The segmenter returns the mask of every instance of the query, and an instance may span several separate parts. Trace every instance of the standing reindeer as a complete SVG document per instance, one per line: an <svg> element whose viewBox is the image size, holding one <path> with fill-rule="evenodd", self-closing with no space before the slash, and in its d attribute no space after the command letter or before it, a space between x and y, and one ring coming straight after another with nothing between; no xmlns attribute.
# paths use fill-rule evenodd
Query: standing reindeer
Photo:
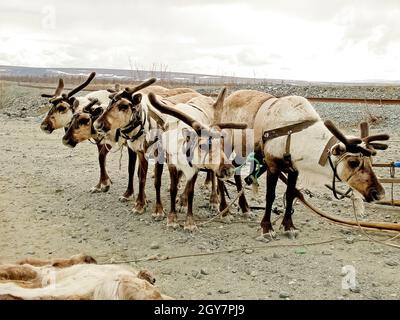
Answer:
<svg viewBox="0 0 400 320"><path fill-rule="evenodd" d="M62 79L59 79L59 82L54 94L42 94L42 97L49 98L49 104L50 108L46 116L41 125L41 129L46 133L51 134L55 130L63 128L67 131L75 113L82 113L85 108L92 103L92 101L96 100L98 104L108 105L110 93L106 90L101 90L92 92L85 96L75 98L74 95L85 88L92 81L95 76L95 72L93 72L86 81L66 94L62 94L64 87L64 83ZM100 192L108 192L112 182L107 173L106 168L106 157L113 144L112 141L105 139L98 139L97 144L100 175L98 184L90 189L91 193ZM129 198L133 193L133 186L128 185L128 187L121 199ZM64 141L66 145L73 146L74 143L70 144ZM132 154L129 154L130 158L136 156Z"/></svg>
<svg viewBox="0 0 400 320"><path fill-rule="evenodd" d="M293 207L296 186L298 182L303 186L308 187L329 183L338 179L354 190L357 197L363 196L367 202L378 200L384 198L384 190L373 171L370 157L376 153L375 149L383 150L387 148L385 144L373 142L388 140L389 136L384 134L372 136L368 136L368 130L363 123L362 128L362 138L346 137L329 121L323 122L318 114L306 98L295 96L276 98L268 94L252 90L241 90L232 94L226 99L222 109L218 113L217 121L243 121L254 130L254 148L256 155L260 161L264 161L267 169L266 204L265 213L261 223L262 235L273 240L276 236L271 223L272 204L275 198L275 191L278 179L282 172L287 173L286 208L282 223L285 232L290 236L297 236L298 232L292 221ZM234 145L234 150L241 150L240 146Z"/></svg>
<svg viewBox="0 0 400 320"><path fill-rule="evenodd" d="M222 105L226 90L224 87L215 103L211 98L202 96L194 98L183 104L178 104L172 107L159 100L154 94L150 93L149 98L150 103L159 111L172 117L166 118L165 132L162 134L161 145L165 151L170 175L170 193L171 209L167 218L167 226L174 228L178 226L177 222L176 205L177 187L181 172L186 178L187 184L185 189L188 204L186 220L184 226L184 230L193 231L197 229L194 221L193 212L193 206L194 188L198 173L200 169L206 169L212 171L218 179L227 179L234 174L234 167L230 162L225 154L224 139L221 129L229 128L234 129L244 129L247 125L232 123L216 123L214 120L214 111L217 105Z"/></svg>

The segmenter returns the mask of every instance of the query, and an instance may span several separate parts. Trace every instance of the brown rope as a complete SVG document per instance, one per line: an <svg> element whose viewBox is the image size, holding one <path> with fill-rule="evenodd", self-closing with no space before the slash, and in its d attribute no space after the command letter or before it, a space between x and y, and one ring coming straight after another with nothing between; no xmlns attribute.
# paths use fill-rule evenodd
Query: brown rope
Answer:
<svg viewBox="0 0 400 320"><path fill-rule="evenodd" d="M162 257L154 256L148 257L130 260L120 261L111 261L111 264L138 263L137 262L155 261L153 260L162 261L184 258L192 257L207 256L221 254L231 253L240 251L244 251L248 249L254 250L261 249L273 249L285 247L299 247L312 246L330 243L347 239L344 237L340 237L333 239L315 242L304 243L300 244L281 244L273 245L253 246L216 251L212 252L198 253L170 256L160 256ZM357 240L360 241L369 241L367 240ZM107 261L113 260L111 259L105 260ZM104 262L98 264L105 264Z"/></svg>
<svg viewBox="0 0 400 320"><path fill-rule="evenodd" d="M398 234L391 238L385 241L382 241L374 238L367 234L367 233L361 225L358 219L357 211L355 205L355 199L353 195L352 198L353 212L358 226L361 232L370 240L376 243L382 244L388 246L396 248L400 248L400 245L392 244L394 243L389 243L389 241L392 241L400 236L400 231Z"/></svg>

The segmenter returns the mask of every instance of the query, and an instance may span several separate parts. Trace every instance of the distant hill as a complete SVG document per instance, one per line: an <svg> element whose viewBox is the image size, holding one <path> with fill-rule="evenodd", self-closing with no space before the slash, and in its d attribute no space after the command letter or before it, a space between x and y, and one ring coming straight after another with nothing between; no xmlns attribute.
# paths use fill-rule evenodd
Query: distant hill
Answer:
<svg viewBox="0 0 400 320"><path fill-rule="evenodd" d="M195 74L175 72L163 71L132 70L114 69L86 68L42 68L30 67L8 66L0 66L0 77L4 76L13 77L47 77L51 78L56 77L65 77L86 76L91 72L95 70L97 74L95 78L99 79L115 81L128 80L142 80L154 77L158 78L160 80L176 82L199 84L226 83L244 84L247 83L259 83L263 81L263 79L256 79L236 77L220 76L201 74Z"/></svg>
<svg viewBox="0 0 400 320"><path fill-rule="evenodd" d="M161 80L172 82L191 84L235 84L239 85L250 84L268 84L275 85L280 84L298 86L308 86L312 85L323 86L355 86L400 86L400 81L373 80L346 82L315 82L295 80L270 79L238 77L188 73L164 71L160 71L111 69L89 68L46 68L11 66L4 66L0 65L0 78L11 77L15 77L50 78L87 76L91 71L96 71L97 75L96 79L109 80L112 82L135 80L143 80L151 77L155 77Z"/></svg>

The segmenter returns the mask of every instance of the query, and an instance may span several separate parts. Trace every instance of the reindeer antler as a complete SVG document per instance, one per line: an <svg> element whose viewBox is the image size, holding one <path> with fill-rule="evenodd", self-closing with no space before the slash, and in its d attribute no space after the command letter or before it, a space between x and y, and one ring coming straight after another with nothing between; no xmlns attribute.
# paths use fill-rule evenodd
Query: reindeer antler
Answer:
<svg viewBox="0 0 400 320"><path fill-rule="evenodd" d="M333 123L332 121L328 120L327 119L324 123L325 125L332 134L340 141L346 146L346 150L349 152L354 153L361 153L366 156L371 156L373 152L369 149L365 148L359 145L362 143L362 139L356 138L348 138L341 132L339 130ZM365 133L365 128L364 131Z"/></svg>
<svg viewBox="0 0 400 320"><path fill-rule="evenodd" d="M164 103L158 100L154 94L154 93L150 92L148 95L150 103L158 110L163 113L170 115L182 121L193 128L196 132L196 133L200 135L201 131L204 130L208 130L207 128L197 121L190 116L175 108L172 108L168 106Z"/></svg>
<svg viewBox="0 0 400 320"><path fill-rule="evenodd" d="M60 96L64 88L64 84L63 79L60 78L58 84L58 85L56 89L54 94L53 95L49 94L41 94L41 97L48 98L52 98Z"/></svg>
<svg viewBox="0 0 400 320"><path fill-rule="evenodd" d="M158 80L155 78L150 78L150 79L145 81L138 85L132 88L128 87L124 88L126 89L124 90L130 94L132 94L149 86L156 82Z"/></svg>
<svg viewBox="0 0 400 320"><path fill-rule="evenodd" d="M99 100L96 98L92 99L91 99L90 103L86 105L83 109L83 112L87 113L91 113L92 109L93 106L97 104L98 104Z"/></svg>
<svg viewBox="0 0 400 320"><path fill-rule="evenodd" d="M377 154L376 153L376 150L385 150L389 147L388 146L387 144L379 143L375 143L372 141L385 141L389 140L390 136L387 134L385 134L369 135L369 126L367 122L360 123L361 138L364 143L365 143L366 147L372 151L373 155Z"/></svg>
<svg viewBox="0 0 400 320"><path fill-rule="evenodd" d="M92 81L96 74L96 72L92 72L89 76L87 80L75 88L70 91L66 96L66 98L70 98L75 94L83 89Z"/></svg>

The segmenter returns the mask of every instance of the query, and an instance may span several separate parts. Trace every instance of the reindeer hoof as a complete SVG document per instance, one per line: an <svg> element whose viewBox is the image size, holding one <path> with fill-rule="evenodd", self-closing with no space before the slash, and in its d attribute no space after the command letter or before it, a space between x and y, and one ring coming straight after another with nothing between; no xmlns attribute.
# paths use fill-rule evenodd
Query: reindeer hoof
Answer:
<svg viewBox="0 0 400 320"><path fill-rule="evenodd" d="M167 228L171 229L175 229L179 228L179 224L175 222L171 223L167 223Z"/></svg>
<svg viewBox="0 0 400 320"><path fill-rule="evenodd" d="M179 228L179 224L177 222L173 221L172 222L168 221L167 222L167 228L175 229Z"/></svg>
<svg viewBox="0 0 400 320"><path fill-rule="evenodd" d="M110 188L110 185L103 185L101 188L101 192L108 192Z"/></svg>
<svg viewBox="0 0 400 320"><path fill-rule="evenodd" d="M169 213L167 217L167 228L171 228L175 229L179 227L179 224L177 222L177 217L176 213Z"/></svg>
<svg viewBox="0 0 400 320"><path fill-rule="evenodd" d="M211 212L218 212L218 210L219 204L217 203L210 203L210 208Z"/></svg>
<svg viewBox="0 0 400 320"><path fill-rule="evenodd" d="M127 202L131 200L132 200L133 196L134 195L132 195L128 197L123 195L121 196L117 199L121 202Z"/></svg>
<svg viewBox="0 0 400 320"><path fill-rule="evenodd" d="M274 230L271 230L265 233L263 233L256 239L260 241L269 242L275 240L279 240L279 238Z"/></svg>
<svg viewBox="0 0 400 320"><path fill-rule="evenodd" d="M221 217L222 222L228 224L232 223L234 220L234 218L232 214L228 214L226 215Z"/></svg>
<svg viewBox="0 0 400 320"><path fill-rule="evenodd" d="M136 215L141 215L145 212L145 208L144 207L140 207L136 206L136 207L132 209L132 212Z"/></svg>
<svg viewBox="0 0 400 320"><path fill-rule="evenodd" d="M163 220L165 216L164 212L155 212L152 214L152 218L156 221L161 221Z"/></svg>
<svg viewBox="0 0 400 320"><path fill-rule="evenodd" d="M98 193L102 192L100 187L96 186L94 188L93 186L90 190L90 193Z"/></svg>
<svg viewBox="0 0 400 320"><path fill-rule="evenodd" d="M291 228L291 229L284 231L284 235L290 239L296 239L299 235L299 230L294 228Z"/></svg>
<svg viewBox="0 0 400 320"><path fill-rule="evenodd" d="M198 227L194 224L186 224L185 222L184 227L184 231L192 233L193 232L198 231Z"/></svg>

